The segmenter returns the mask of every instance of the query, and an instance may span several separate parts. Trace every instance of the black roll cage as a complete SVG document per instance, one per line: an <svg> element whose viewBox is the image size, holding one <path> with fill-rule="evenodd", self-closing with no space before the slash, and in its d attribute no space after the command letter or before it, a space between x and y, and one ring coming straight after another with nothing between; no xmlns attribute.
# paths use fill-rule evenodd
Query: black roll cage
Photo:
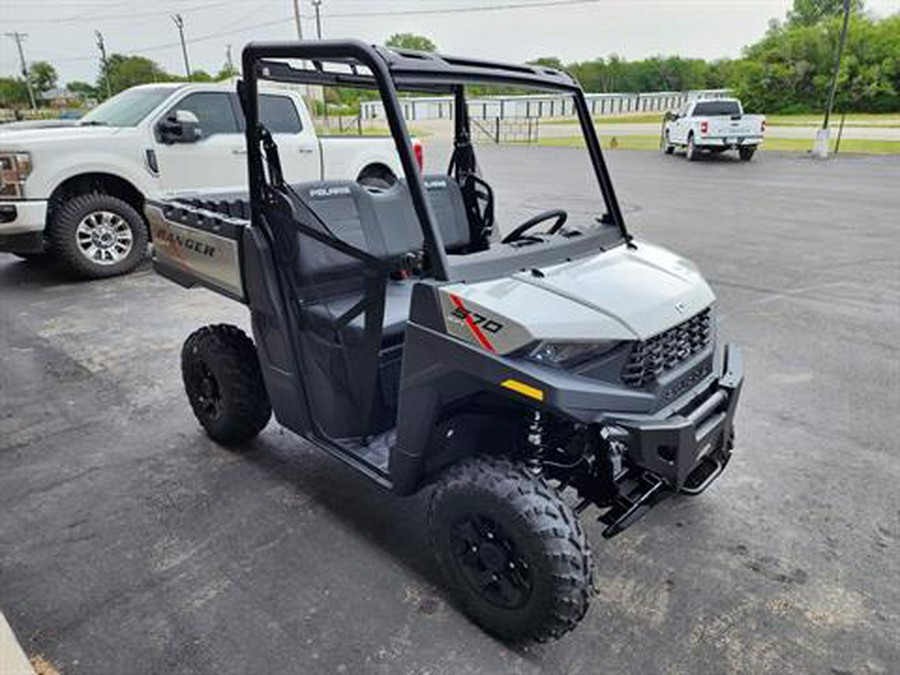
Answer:
<svg viewBox="0 0 900 675"><path fill-rule="evenodd" d="M464 84L493 84L558 91L572 95L582 132L607 211L608 224L615 225L626 245L631 242L600 146L583 91L576 80L562 71L542 66L516 65L373 46L357 40L324 40L295 42L250 42L242 52L242 79L238 89L246 120L246 140L248 157L251 222L259 222L265 191L262 145L272 140L259 122L258 101L258 81L262 79L297 84L361 88L378 90L409 189L413 205L423 231L424 245L432 276L440 281L453 281L457 275L453 275L416 160L397 91L454 95L455 105L453 169L458 176L476 172L464 91ZM349 72L338 72L326 69L324 63L344 64ZM301 67L268 59L292 59L301 62ZM369 70L360 73L360 66Z"/></svg>

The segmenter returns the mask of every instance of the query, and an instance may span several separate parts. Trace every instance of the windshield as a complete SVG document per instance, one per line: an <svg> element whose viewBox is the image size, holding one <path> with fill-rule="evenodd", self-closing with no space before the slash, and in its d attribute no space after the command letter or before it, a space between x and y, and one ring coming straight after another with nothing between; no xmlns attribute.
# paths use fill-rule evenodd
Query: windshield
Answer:
<svg viewBox="0 0 900 675"><path fill-rule="evenodd" d="M133 127L142 121L148 114L173 93L173 89L168 87L143 87L126 90L109 99L85 115L81 121L81 125L99 125L121 127Z"/></svg>

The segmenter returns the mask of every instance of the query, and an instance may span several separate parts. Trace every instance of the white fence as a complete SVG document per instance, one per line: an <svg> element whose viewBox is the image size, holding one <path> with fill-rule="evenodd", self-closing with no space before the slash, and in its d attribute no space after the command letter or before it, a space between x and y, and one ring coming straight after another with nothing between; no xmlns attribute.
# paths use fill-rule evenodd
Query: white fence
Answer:
<svg viewBox="0 0 900 675"><path fill-rule="evenodd" d="M514 96L498 96L472 99L468 101L469 116L474 119L547 118L575 116L574 101L570 95L518 95ZM694 98L721 98L730 95L726 89L679 92L617 93L590 93L585 95L591 115L606 115L648 112L663 112L680 108L685 102ZM451 96L401 98L400 103L407 120L451 119L453 115L454 102ZM384 110L381 101L363 101L361 105L361 118L365 120L384 119Z"/></svg>

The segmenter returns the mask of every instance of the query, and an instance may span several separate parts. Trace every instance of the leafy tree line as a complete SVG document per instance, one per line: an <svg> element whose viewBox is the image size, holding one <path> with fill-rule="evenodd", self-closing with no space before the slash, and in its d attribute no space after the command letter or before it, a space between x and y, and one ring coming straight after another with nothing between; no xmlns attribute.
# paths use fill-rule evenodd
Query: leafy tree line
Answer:
<svg viewBox="0 0 900 675"><path fill-rule="evenodd" d="M107 98L107 93L114 94L136 85L157 82L186 81L186 77L168 73L154 61L146 57L111 54L98 74L96 82L70 81L65 88L78 102L97 101ZM56 71L49 62L40 61L29 64L29 81L39 104L46 104L57 86L58 78ZM0 77L0 107L22 108L30 105L26 80L21 77ZM191 75L191 80L197 82L209 82L223 80L238 74L236 70L226 64L214 75L202 70L194 70Z"/></svg>

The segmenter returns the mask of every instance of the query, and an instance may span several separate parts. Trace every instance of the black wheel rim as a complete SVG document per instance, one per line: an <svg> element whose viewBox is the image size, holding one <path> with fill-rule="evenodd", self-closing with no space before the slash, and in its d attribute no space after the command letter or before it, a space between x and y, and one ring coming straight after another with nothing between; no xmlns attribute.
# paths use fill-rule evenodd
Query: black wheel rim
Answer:
<svg viewBox="0 0 900 675"><path fill-rule="evenodd" d="M198 409L201 415L208 419L216 419L221 415L223 403L220 387L215 377L207 365L202 362L197 362L192 370L193 388Z"/></svg>
<svg viewBox="0 0 900 675"><path fill-rule="evenodd" d="M458 520L451 529L451 543L454 560L466 583L480 596L491 604L506 609L515 609L525 604L530 597L533 589L531 569L506 531L492 519L481 515L470 515Z"/></svg>

